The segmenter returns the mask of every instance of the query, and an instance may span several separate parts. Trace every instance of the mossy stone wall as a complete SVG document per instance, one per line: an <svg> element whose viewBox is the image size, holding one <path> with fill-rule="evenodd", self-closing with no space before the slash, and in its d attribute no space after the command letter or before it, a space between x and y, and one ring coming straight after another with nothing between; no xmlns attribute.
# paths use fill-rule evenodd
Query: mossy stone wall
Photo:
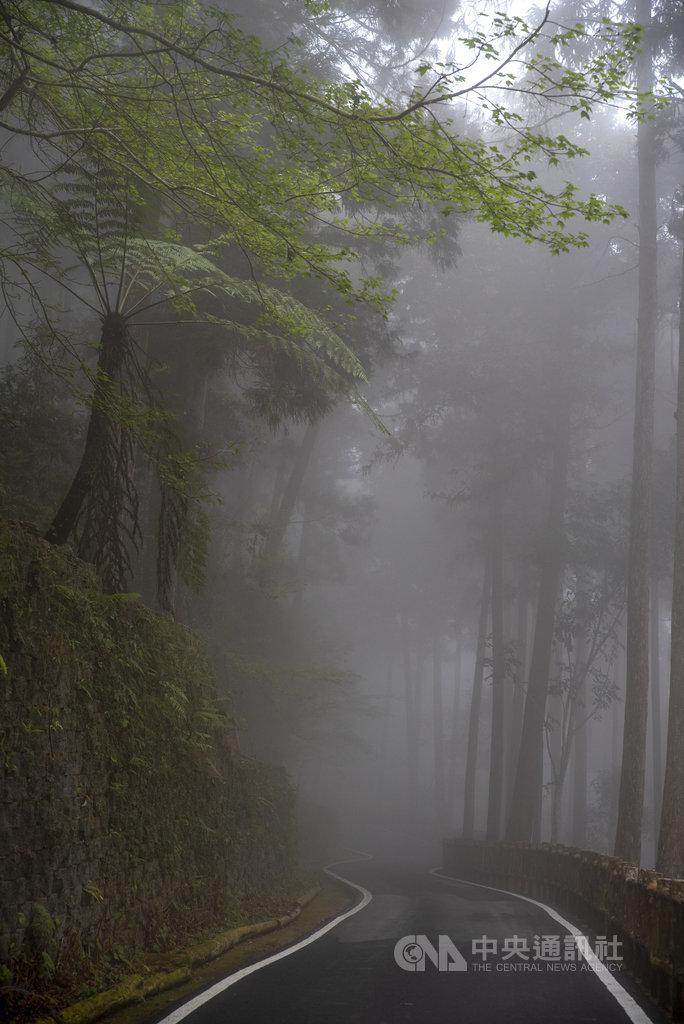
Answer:
<svg viewBox="0 0 684 1024"><path fill-rule="evenodd" d="M91 569L63 548L52 547L22 525L0 521L0 964L0 982L39 983L38 975L78 971L80 965L144 948L163 947L199 929L239 918L254 894L285 877L293 866L295 845L293 796L283 772L242 756L231 739L230 722L220 710L211 669L195 635L148 611L135 597L103 594Z"/></svg>

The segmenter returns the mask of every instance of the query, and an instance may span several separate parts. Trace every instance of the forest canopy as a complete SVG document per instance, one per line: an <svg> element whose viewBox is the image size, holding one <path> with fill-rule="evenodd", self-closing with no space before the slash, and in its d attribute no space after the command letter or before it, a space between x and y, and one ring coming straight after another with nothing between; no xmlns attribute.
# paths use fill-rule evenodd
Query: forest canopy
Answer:
<svg viewBox="0 0 684 1024"><path fill-rule="evenodd" d="M650 344L676 304L657 310L655 263L671 267L681 234L674 221L656 223L655 168L663 153L677 148L682 131L662 96L678 90L677 5L661 3L654 34L649 4L561 2L523 17L435 0L338 0L129 3L111 0L0 0L0 137L2 342L26 353L2 373L2 423L11 439L2 455L2 507L35 519L54 544L70 543L98 569L107 592L138 590L170 616L184 617L191 601L186 590L210 575L222 628L231 617L227 674L247 681L253 694L281 679L286 617L301 607L304 577L328 584L344 574L343 554L371 535L374 502L364 492L361 469L413 457L425 470L430 495L466 522L482 625L459 612L458 636L477 633L464 819L474 828L478 701L488 671L493 695L488 835L502 834L508 775L529 799L516 799L515 838L526 842L538 827L545 760L551 767L552 837L562 834L562 798L574 735L618 701L614 678L626 586L623 562L626 484L615 468L598 473L599 421L625 383L618 363L631 330L630 295L618 294L621 281L639 295L639 332ZM453 596L420 589L412 541L400 576L397 556L372 565L367 579L392 593L383 630L401 626L408 718L421 728L419 675L427 643L448 646ZM521 624L516 665L505 640L516 586L523 621L537 596L539 635L527 677ZM318 494L305 483L330 421L343 424ZM435 809L453 807L457 754L447 772L437 728ZM230 506L209 561L211 494ZM362 452L357 420L385 435L382 451ZM339 673L310 670L287 677L293 692ZM628 180L635 134L640 165L638 202ZM516 676L516 710L509 730L504 690ZM528 695L517 779L515 758L525 686ZM27 452L29 435L41 464L39 482ZM640 590L647 610L649 582L644 559ZM550 661L560 649L566 661L555 677ZM622 804L642 811L636 789ZM469 566L466 602L475 607ZM651 504L648 472L640 489Z"/></svg>
<svg viewBox="0 0 684 1024"><path fill-rule="evenodd" d="M518 17L494 16L486 28L458 41L460 61L413 59L402 71L401 84L383 95L357 78L321 79L308 72L295 29L285 44L270 50L228 11L178 0L164 5L105 2L92 6L66 0L2 4L2 60L6 87L0 98L4 237L0 267L7 312L29 345L38 333L70 352L71 338L45 284L51 281L102 321L97 368L92 370L91 416L83 461L47 536L61 543L80 529L80 550L103 570L107 587L124 589L140 527L133 469L137 448L153 460L174 510L160 536L177 535L165 548L173 563L190 492L172 415L161 411L131 325L161 319L210 326L223 349L250 346L263 375L264 363L298 366L321 396L306 415L315 419L325 391L365 406L357 386L367 379L363 364L347 342L324 321L330 288L349 303L368 302L385 313L393 295L378 273L363 273L363 247L439 241L444 225L413 210L436 206L441 215L469 215L504 234L544 242L553 253L586 244L586 231L567 227L572 218L604 222L625 211L595 195L582 196L570 181L544 182L530 163L540 158L551 168L586 151L570 135L556 134L505 106L509 92L588 118L594 102L630 98L624 75L640 38L637 25L605 23L583 71L565 66L564 56L583 36L583 27L554 24L548 10L532 28ZM293 282L314 278L326 287L303 303L286 294ZM464 122L461 107L466 98L476 98L488 123L474 127ZM290 4L313 20L329 12L326 3ZM273 416L294 413L287 401ZM159 571L167 592L170 567Z"/></svg>

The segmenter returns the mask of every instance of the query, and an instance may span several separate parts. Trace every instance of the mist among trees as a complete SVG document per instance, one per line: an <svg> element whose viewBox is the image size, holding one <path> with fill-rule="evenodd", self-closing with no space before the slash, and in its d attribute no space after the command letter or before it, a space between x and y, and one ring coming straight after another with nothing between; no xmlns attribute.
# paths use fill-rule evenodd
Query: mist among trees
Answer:
<svg viewBox="0 0 684 1024"><path fill-rule="evenodd" d="M97 568L109 593L129 592L200 633L211 653L242 750L288 768L308 821L354 842L419 844L450 834L584 846L684 876L684 381L681 361L684 221L684 15L675 0L559 0L546 7L431 0L143 3L8 0L0 5L2 231L0 349L0 515L28 521L54 544L69 544Z"/></svg>

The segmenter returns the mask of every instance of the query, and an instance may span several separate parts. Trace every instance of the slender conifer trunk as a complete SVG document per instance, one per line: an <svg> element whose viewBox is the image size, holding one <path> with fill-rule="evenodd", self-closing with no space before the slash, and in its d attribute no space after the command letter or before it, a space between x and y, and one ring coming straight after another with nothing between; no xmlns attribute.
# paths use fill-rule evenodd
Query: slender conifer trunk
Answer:
<svg viewBox="0 0 684 1024"><path fill-rule="evenodd" d="M676 475L676 510L672 610L671 663L666 762L656 869L667 877L684 878L684 230L680 240L682 247L682 271L680 301L678 387L677 406Z"/></svg>
<svg viewBox="0 0 684 1024"><path fill-rule="evenodd" d="M519 753L506 838L512 841L530 842L538 837L543 779L543 760L544 726L549 678L550 659L553 645L556 603L563 564L562 528L566 494L569 445L567 415L560 415L556 421L550 489L549 505L543 561L538 595L534 637Z"/></svg>
<svg viewBox="0 0 684 1024"><path fill-rule="evenodd" d="M622 759L619 801L614 853L623 860L636 864L640 862L645 773L649 677L650 550L656 314L657 282L656 278L657 228L655 165L657 151L654 120L641 120L637 132L639 195L639 257L637 359L627 604L626 685L624 719L623 750L629 754ZM649 27L651 22L651 0L637 0L637 21L647 29L637 68L637 84L640 92L646 92L654 84Z"/></svg>
<svg viewBox="0 0 684 1024"><path fill-rule="evenodd" d="M487 626L489 614L491 579L491 563L488 557L485 562L485 569L479 614L476 655L469 719L468 739L464 785L464 810L462 834L466 838L472 837L474 829L475 805L475 790L482 691L486 642Z"/></svg>
<svg viewBox="0 0 684 1024"><path fill-rule="evenodd" d="M503 785L504 749L505 654L503 600L503 494L500 485L493 488L490 542L491 578L492 660L492 709L488 808L486 836L489 841L501 838L501 828Z"/></svg>

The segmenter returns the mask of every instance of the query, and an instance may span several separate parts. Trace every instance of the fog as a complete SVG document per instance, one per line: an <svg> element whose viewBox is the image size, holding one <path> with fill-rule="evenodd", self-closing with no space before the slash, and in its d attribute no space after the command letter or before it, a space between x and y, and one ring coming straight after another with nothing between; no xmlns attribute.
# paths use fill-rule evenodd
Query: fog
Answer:
<svg viewBox="0 0 684 1024"><path fill-rule="evenodd" d="M225 121L245 119L235 147L236 180L220 178L231 160L215 156L211 212L206 212L205 149L193 149L198 200L187 183L156 192L163 176L140 175L135 200L149 187L140 230L151 235L91 251L62 227L33 284L4 282L7 309L1 323L3 429L9 439L0 469L0 513L33 521L53 540L71 542L102 570L92 495L66 529L61 520L97 415L116 421L128 504L119 533L122 553L108 589L129 590L199 633L210 652L237 747L244 755L284 766L298 793L305 854L320 859L345 847L413 852L436 860L445 835L549 841L613 852L619 811L630 799L624 767L639 750L622 751L627 679L637 656L627 624L630 594L647 593L639 641L650 659L648 698L631 701L646 739L641 864L655 865L666 754L675 523L675 449L682 244L681 21L675 5L654 5L661 34L650 52L650 74L669 77L675 96L641 126L628 110L645 58L622 57L624 84L602 103L593 81L576 88L591 93L590 110L556 85L536 86L534 58L516 64L501 109L486 86L471 92L440 61L460 60L468 87L487 48L458 40L475 29L473 4L406 3L282 5L263 2L222 6L292 67L359 90L352 104L407 103L424 76L449 97L412 130L436 124L428 149L450 132L462 140L458 168L448 164L451 195L425 159L401 157L403 114L385 151L359 153L324 155L348 129L331 114L343 93L325 92L325 121L314 121L304 91L290 110L283 96L253 108L241 93L216 101ZM96 390L105 328L114 315L128 318L142 385L123 381L115 414ZM32 146L16 135L4 151L15 176L47 190L56 175L62 222L72 223L72 165L50 164L47 135ZM36 231L45 247L51 221L27 202L5 215L3 234L17 264ZM87 230L91 230L107 187L127 217L131 183L100 177L88 166ZM586 67L598 28L568 41L566 66ZM551 25L573 24L587 4L553 4ZM652 524L637 540L636 484ZM654 408L635 450L635 424L651 392ZM97 303L102 295L132 296L132 312ZM655 345L652 382L641 362L645 336ZM611 22L635 21L631 3L612 5ZM533 32L533 45L552 55L558 43ZM107 264L122 248L136 272ZM543 23L542 13L530 8L529 26ZM653 465L633 461L643 448Z"/></svg>
<svg viewBox="0 0 684 1024"><path fill-rule="evenodd" d="M284 541L282 573L294 562L296 595L280 599L291 641L349 673L349 679L313 688L292 711L296 725L281 735L276 755L250 724L252 687L235 701L245 750L285 761L309 811L334 809L337 830L352 846L435 845L441 836L461 831L469 723L483 578L488 552L489 457L486 421L493 407L504 414L504 628L506 650L504 764L504 801L510 801L526 676L534 631L549 456L547 435L554 421L559 384L572 413L569 497L565 529L579 533L563 537L566 598L572 602L577 572L611 573L614 592L596 598L612 602L609 620L590 623L608 636L592 672L596 694L585 701L586 791L579 796L587 817L573 828L573 778L566 782L559 840L609 851L612 843L620 766L624 684L624 576L626 560L626 494L632 423L633 328L617 295L600 325L592 318L590 342L600 330L603 349L588 366L586 330L587 282L574 283L561 256L553 267L540 256L535 267L528 249L508 255L501 245L499 274L520 277L520 255L528 260L527 296L518 294L517 318L509 305L468 307L469 284L453 271L450 306L434 310L441 320L473 324L475 332L492 335L472 348L467 334L460 351L412 338L408 374L419 378L421 361L443 359L455 394L472 358L480 360L476 408L466 387L462 407L442 408L445 379L428 366L427 394L403 391L382 406L395 432L388 443L357 414L341 409L324 424L301 499ZM490 621L478 737L474 832L485 835L489 776L492 656ZM659 409L662 427L658 442L663 458L661 542L668 544L674 385L667 361L668 337L663 335ZM568 661L580 640L577 623L557 623L549 677L552 691L545 734L553 751L555 702L569 696ZM340 517L372 502L373 522L356 544L345 542L345 528L330 510L336 500L345 502ZM662 709L666 704L669 611L665 580L659 605ZM550 837L552 767L547 750L540 837ZM653 768L650 753L645 846L652 845ZM278 717L281 696L277 686L262 699ZM603 288L595 286L590 297L600 311ZM305 529L316 536L302 559ZM406 435L406 451L396 454L396 437ZM414 409L425 423L409 422ZM629 275L620 284L630 294Z"/></svg>
<svg viewBox="0 0 684 1024"><path fill-rule="evenodd" d="M625 676L625 583L634 398L635 276L628 236L618 245L607 230L583 253L556 257L509 240L494 240L482 227L462 226L456 265L442 273L423 258L404 261L401 294L390 322L399 339L397 352L377 369L369 394L391 435L385 438L358 412L340 407L323 422L280 553L276 574L294 593L271 598L271 613L278 609L282 649L309 660L312 679L301 688L281 678L262 691L257 709L251 680L234 698L243 750L287 764L306 812L348 845L369 849L401 847L436 854L441 837L462 831L468 741L483 581L492 550L491 501L501 503L504 675L502 836L510 813L524 698L538 611L537 602L542 569L555 427L562 421L568 476L558 554L562 567L550 663L539 839L552 838L552 799L563 747L569 749L555 840L610 852L617 814ZM658 337L655 506L656 542L667 565L672 529L672 459L675 389L670 318L665 316ZM654 804L659 784L653 768L653 742L663 743L667 697L670 586L666 570L658 579L659 721L649 726L643 859L654 860ZM490 768L493 654L491 615L488 620L476 759L474 835L486 835ZM589 579L591 611L577 609L580 579ZM330 669L347 675L330 682L323 678ZM303 432L284 430L294 447ZM587 676L584 695L577 691L582 670ZM262 730L261 714L272 723Z"/></svg>

